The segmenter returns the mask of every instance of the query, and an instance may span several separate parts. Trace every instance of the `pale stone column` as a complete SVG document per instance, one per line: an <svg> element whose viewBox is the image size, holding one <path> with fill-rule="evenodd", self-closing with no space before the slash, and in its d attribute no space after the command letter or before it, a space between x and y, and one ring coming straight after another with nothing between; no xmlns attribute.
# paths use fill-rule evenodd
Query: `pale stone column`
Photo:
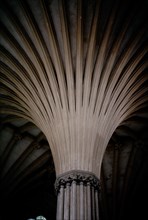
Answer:
<svg viewBox="0 0 148 220"><path fill-rule="evenodd" d="M64 202L64 220L65 220L69 219L70 213L70 185L71 184L67 183L65 189L65 195L64 199L65 197Z"/></svg>
<svg viewBox="0 0 148 220"><path fill-rule="evenodd" d="M62 184L59 189L58 198L58 202L57 203L58 207L57 208L58 210L57 215L57 219L62 220L64 219L64 201L65 203L64 198L64 187Z"/></svg>
<svg viewBox="0 0 148 220"><path fill-rule="evenodd" d="M57 191L57 197L58 195L57 204L57 220L99 220L99 209L98 198L100 186L100 184L99 180L93 173L84 171L74 170L75 171L70 171L58 176L56 180L55 187Z"/></svg>

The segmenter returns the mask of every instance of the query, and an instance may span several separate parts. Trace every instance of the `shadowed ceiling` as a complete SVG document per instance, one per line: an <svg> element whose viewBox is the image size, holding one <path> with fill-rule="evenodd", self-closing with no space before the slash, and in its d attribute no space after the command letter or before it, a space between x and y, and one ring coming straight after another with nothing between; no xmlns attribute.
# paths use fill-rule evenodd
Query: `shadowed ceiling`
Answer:
<svg viewBox="0 0 148 220"><path fill-rule="evenodd" d="M73 134L73 129L68 137L67 135L66 113L71 116L78 114L75 122L79 122L79 115L84 114L82 124L88 128L80 136L88 137L89 126L84 122L92 118L89 125L92 129L91 134L98 143L94 143L87 138L85 142L78 141L77 146L82 146L82 153L85 149L93 149L99 157L95 156L92 168L96 174L100 174L97 164L103 159L101 171L100 220L146 219L147 213L146 200L148 196L148 76L147 68L148 30L147 20L148 12L148 4L146 0L136 2L130 1L78 1L74 0L68 1L35 0L1 1L0 14L1 33L0 44L0 137L0 196L2 207L0 217L4 220L26 220L30 217L34 218L38 215L43 215L49 220L54 220L56 215L56 194L54 188L56 174L53 159L55 159L57 172L61 172L68 167L70 162L62 166L63 155L68 156L66 145L76 143ZM96 139L96 128L101 134L106 133L105 140ZM75 123L74 127L77 132L81 132L82 128ZM63 130L56 143L56 138L63 124ZM62 147L58 152L56 150L60 143ZM105 146L99 151L99 145ZM73 122L68 119L71 127ZM64 134L65 140L61 139Z"/></svg>

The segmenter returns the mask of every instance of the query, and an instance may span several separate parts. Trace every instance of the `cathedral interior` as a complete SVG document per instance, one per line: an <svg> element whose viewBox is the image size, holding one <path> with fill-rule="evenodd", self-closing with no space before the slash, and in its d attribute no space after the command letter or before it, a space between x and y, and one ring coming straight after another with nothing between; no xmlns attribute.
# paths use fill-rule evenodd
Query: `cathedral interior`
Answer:
<svg viewBox="0 0 148 220"><path fill-rule="evenodd" d="M56 116L58 111L54 109L56 91L52 85L52 80L57 82L59 91L63 88L59 81L63 79L58 74L63 66L68 97L72 96L70 92L74 90L74 99L69 99L69 111L72 111L73 101L77 110L78 98L83 93L84 104L94 107L94 113L102 114L103 108L108 118L105 122L105 126L100 121L105 119L100 118L97 127L102 128L108 135L104 149L100 175L99 210L99 220L117 220L138 219L143 220L148 218L147 204L148 192L148 71L148 0L134 1L127 0L122 1L114 0L36 0L0 0L0 22L1 26L0 41L0 202L1 206L0 213L0 220L26 220L41 215L50 220L56 220L57 194L55 188L56 172L54 150L47 133L52 137L52 130L47 125L46 109L50 120L52 115ZM89 69L90 65L93 71L90 77L87 71L83 71L82 78L77 79L78 69ZM51 81L47 73L50 66L54 73ZM101 108L97 102L97 98L93 99L94 92L102 101ZM100 81L97 85L96 69L100 69ZM73 86L70 82L72 75L75 88L70 90L68 85ZM71 70L73 66L73 72L68 79L66 72ZM82 41L83 43L83 59L78 60L82 53ZM61 91L59 100L65 100ZM79 86L80 81L83 86L81 90ZM44 94L49 103L45 101ZM107 113L115 111L112 115ZM70 157L67 152L66 158ZM108 121L114 120L112 124ZM68 66L70 62L74 64ZM105 129L110 126L110 130Z"/></svg>

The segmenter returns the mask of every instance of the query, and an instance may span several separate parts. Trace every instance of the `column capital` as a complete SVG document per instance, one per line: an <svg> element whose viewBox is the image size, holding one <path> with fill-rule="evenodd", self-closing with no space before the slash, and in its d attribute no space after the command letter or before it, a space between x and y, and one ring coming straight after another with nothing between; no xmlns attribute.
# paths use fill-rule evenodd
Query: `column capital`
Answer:
<svg viewBox="0 0 148 220"><path fill-rule="evenodd" d="M66 186L68 182L71 185L74 181L78 185L82 184L87 186L88 184L93 187L97 190L101 189L100 188L100 182L98 178L91 172L84 171L78 170L71 170L73 171L69 171L62 174L58 176L55 183L55 187L56 191L60 191L59 190L61 186L67 187Z"/></svg>

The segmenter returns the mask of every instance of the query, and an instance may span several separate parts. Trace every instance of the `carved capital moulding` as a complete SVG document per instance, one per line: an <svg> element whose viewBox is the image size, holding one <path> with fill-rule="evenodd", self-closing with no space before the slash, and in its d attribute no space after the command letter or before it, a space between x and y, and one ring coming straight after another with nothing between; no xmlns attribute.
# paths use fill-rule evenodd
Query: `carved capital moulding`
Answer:
<svg viewBox="0 0 148 220"><path fill-rule="evenodd" d="M57 177L55 184L55 188L57 192L59 191L60 187L66 187L68 184L69 186L74 182L78 185L83 184L85 186L90 185L90 186L95 188L93 189L100 190L100 182L99 180L93 173L85 171L77 170L73 170L62 174Z"/></svg>

